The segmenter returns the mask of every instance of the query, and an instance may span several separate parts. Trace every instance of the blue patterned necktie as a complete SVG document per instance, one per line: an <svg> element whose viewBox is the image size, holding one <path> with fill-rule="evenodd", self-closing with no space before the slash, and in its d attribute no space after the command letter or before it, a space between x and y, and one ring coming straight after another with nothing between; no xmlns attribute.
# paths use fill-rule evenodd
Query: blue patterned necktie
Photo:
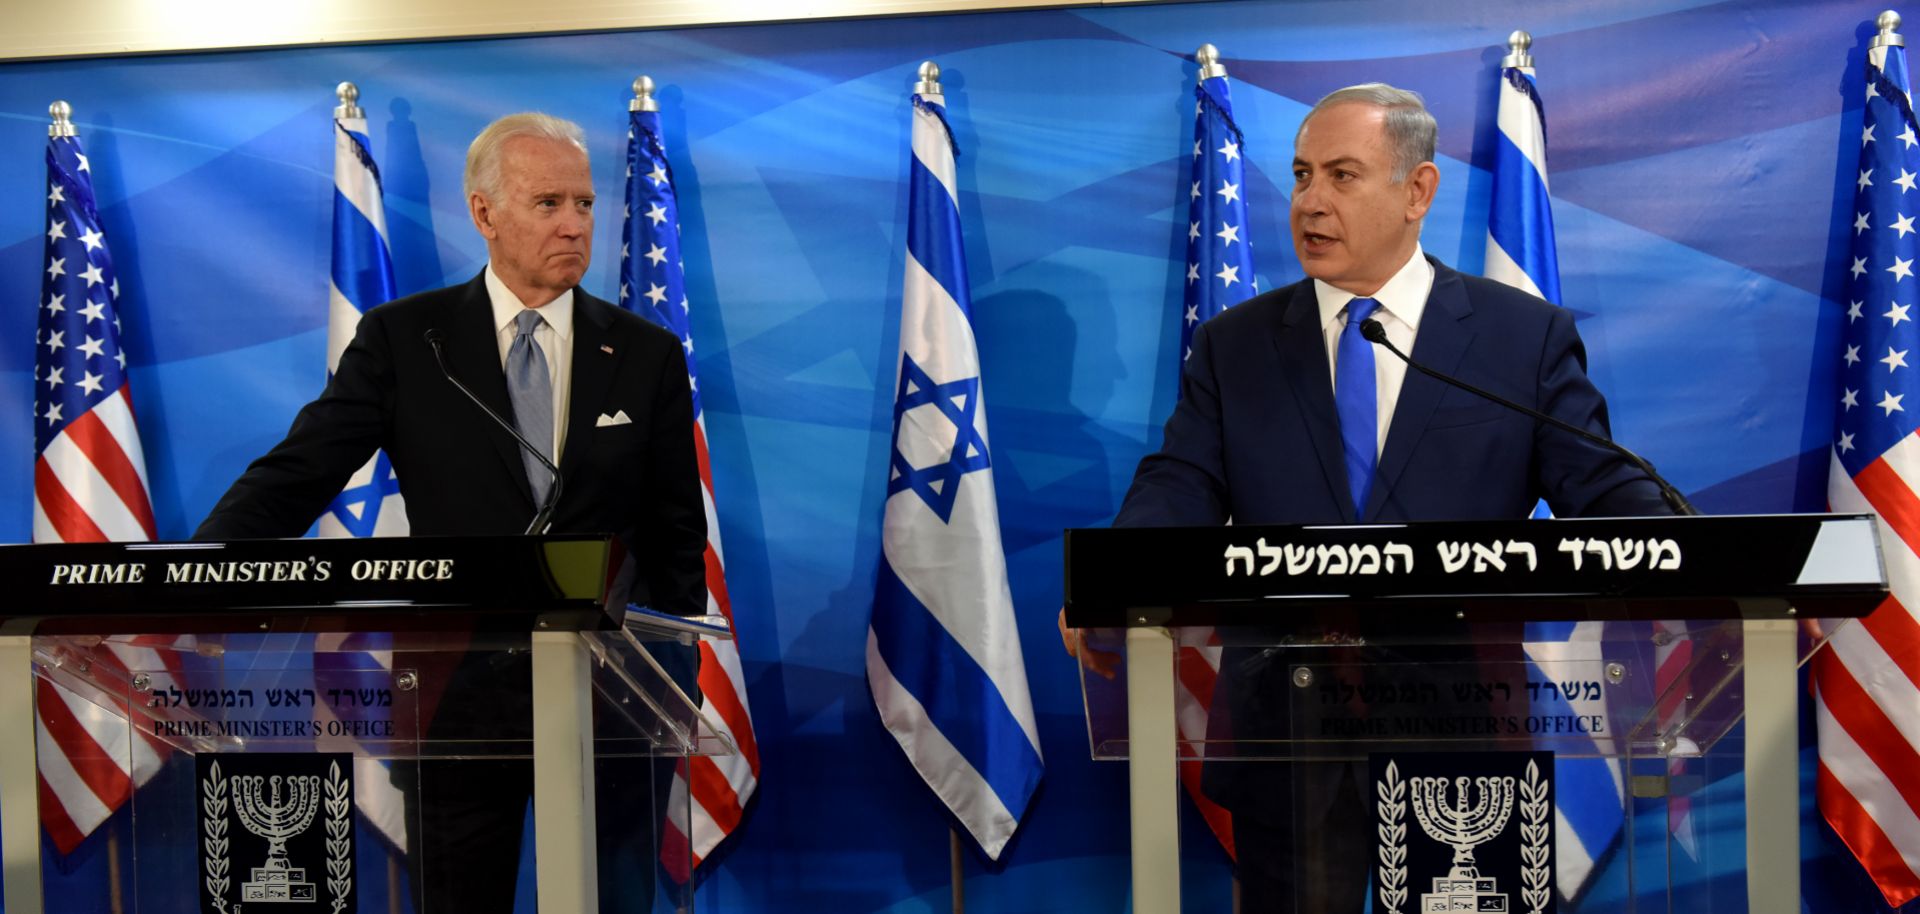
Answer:
<svg viewBox="0 0 1920 914"><path fill-rule="evenodd" d="M1355 521L1361 520L1371 491L1377 460L1377 434L1378 408L1373 345L1361 335L1361 326L1380 305L1375 299L1355 297L1347 307L1346 322L1338 341L1335 377L1335 397L1350 493L1355 509Z"/></svg>
<svg viewBox="0 0 1920 914"><path fill-rule="evenodd" d="M544 455L551 459L553 454L553 398L547 358L532 334L545 320L535 309L524 309L515 319L517 330L508 352L505 368L516 429ZM552 475L533 455L522 450L522 459L536 504L544 503L552 481Z"/></svg>

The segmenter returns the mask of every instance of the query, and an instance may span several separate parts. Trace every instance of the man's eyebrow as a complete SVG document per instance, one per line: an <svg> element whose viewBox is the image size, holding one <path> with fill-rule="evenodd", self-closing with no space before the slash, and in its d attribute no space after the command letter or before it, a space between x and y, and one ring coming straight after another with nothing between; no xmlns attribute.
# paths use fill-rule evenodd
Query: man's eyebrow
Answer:
<svg viewBox="0 0 1920 914"><path fill-rule="evenodd" d="M1357 157L1349 156L1341 156L1322 163L1320 167L1327 168L1338 166L1354 166L1364 164ZM1313 165L1302 158L1296 156L1293 161L1294 166Z"/></svg>

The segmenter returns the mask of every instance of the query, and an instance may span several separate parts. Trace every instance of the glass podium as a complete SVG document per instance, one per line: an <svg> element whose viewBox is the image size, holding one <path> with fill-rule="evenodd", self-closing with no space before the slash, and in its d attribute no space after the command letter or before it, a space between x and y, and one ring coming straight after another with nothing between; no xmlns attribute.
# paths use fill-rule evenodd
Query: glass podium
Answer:
<svg viewBox="0 0 1920 914"><path fill-rule="evenodd" d="M1178 910L1178 784L1182 774L1230 816L1243 891L1304 911L1544 912L1798 909L1797 668L1845 618L1869 613L1886 595L1872 518L1789 516L1447 524L1368 527L1091 530L1068 532L1068 619L1094 646L1125 658L1113 680L1082 672L1091 754L1131 766L1135 911ZM1736 894L1720 879L1679 898L1671 888L1704 867L1744 868L1747 880ZM1386 550L1404 557L1400 574L1356 575L1354 554ZM1673 544L1675 568L1647 568L1645 543ZM1468 544L1498 545L1506 566L1474 561ZM1328 572L1318 556L1347 552L1347 574ZM1288 549L1316 556L1287 573ZM1585 548L1590 541L1610 555L1605 569ZM1640 543L1640 560L1622 569L1630 543Z"/></svg>
<svg viewBox="0 0 1920 914"><path fill-rule="evenodd" d="M42 830L53 848L67 848L124 802L117 839L132 845L109 887L125 911L296 909L353 912L452 911L442 894L446 879L474 877L466 856L476 846L518 867L522 840L533 846L536 895L543 910L598 910L602 890L623 893L622 910L691 910L689 843L675 838L691 822L688 793L673 778L695 756L729 754L734 748L698 711L695 640L729 636L724 620L686 619L635 609L611 612L606 541L587 537L224 543L218 563L259 563L266 581L193 582L183 565L208 562L192 545L11 547L0 549L0 583L30 590L0 622L0 850L4 852L6 911L28 914L46 909L40 886ZM331 565L330 581L272 581L273 567L316 555ZM144 570L95 585L48 585L55 575L82 579L136 563ZM490 814L508 847L494 848L465 825ZM373 562L382 562L434 581L373 580ZM601 878L600 860L619 860L617 880ZM520 838L530 793L533 825Z"/></svg>

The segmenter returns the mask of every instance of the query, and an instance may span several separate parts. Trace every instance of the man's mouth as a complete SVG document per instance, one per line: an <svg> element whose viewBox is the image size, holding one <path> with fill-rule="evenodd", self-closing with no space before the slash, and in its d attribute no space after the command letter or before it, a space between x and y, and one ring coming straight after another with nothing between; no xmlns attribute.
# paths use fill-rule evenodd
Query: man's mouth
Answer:
<svg viewBox="0 0 1920 914"><path fill-rule="evenodd" d="M1337 239L1327 235L1310 232L1302 232L1301 237L1305 249L1311 253L1322 253L1336 243Z"/></svg>

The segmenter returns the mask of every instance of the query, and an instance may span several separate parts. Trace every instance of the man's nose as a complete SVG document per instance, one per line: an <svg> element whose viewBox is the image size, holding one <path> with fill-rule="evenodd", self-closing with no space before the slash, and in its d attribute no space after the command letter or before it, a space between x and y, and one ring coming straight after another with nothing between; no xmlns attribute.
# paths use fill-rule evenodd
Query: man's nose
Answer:
<svg viewBox="0 0 1920 914"><path fill-rule="evenodd" d="M1324 213L1324 192L1318 182L1310 178L1296 186L1292 202L1293 211L1303 214L1316 215Z"/></svg>
<svg viewBox="0 0 1920 914"><path fill-rule="evenodd" d="M575 210L559 221L562 235L568 237L575 237L592 233L592 213Z"/></svg>

